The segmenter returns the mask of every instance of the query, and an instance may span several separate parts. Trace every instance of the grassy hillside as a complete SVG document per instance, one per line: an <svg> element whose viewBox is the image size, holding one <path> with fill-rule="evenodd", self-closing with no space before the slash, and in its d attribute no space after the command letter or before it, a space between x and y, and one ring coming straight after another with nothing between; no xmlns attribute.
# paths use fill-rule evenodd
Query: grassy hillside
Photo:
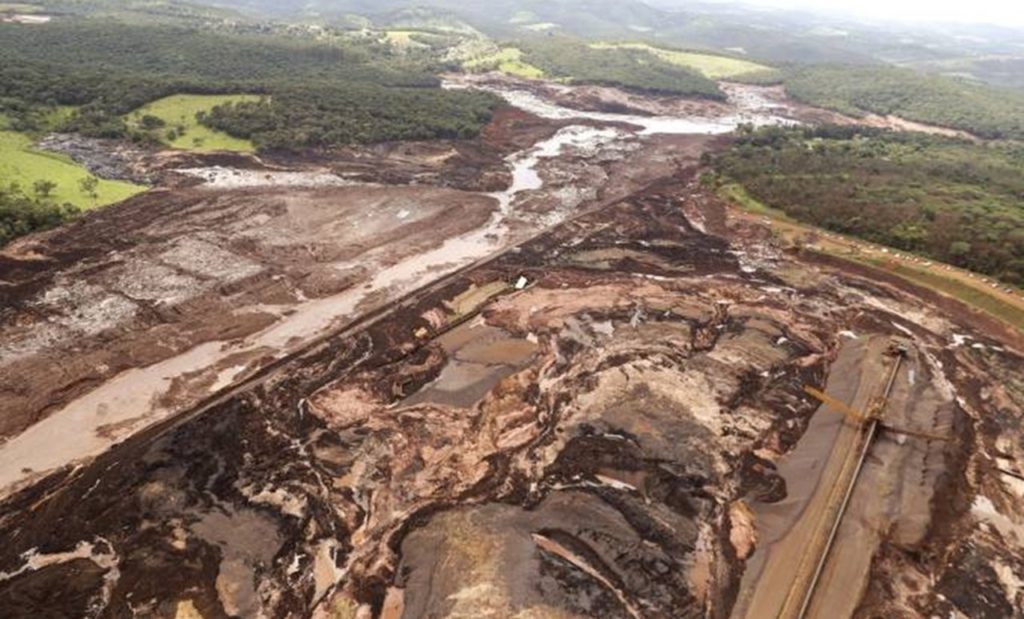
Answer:
<svg viewBox="0 0 1024 619"><path fill-rule="evenodd" d="M83 209L106 205L126 199L146 189L145 187L126 182L99 179L95 191L95 197L81 188L79 182L91 176L87 170L63 155L32 150L32 139L23 134L11 131L0 131L0 186L8 187L15 182L24 193L34 194L34 182L45 179L56 184L49 196L56 203L69 203Z"/></svg>
<svg viewBox="0 0 1024 619"><path fill-rule="evenodd" d="M722 181L738 183L751 198L800 221L926 256L1000 278L1018 286L1024 286L1024 168L1024 148L1018 145L979 144L918 134L898 133L847 127L824 127L816 129L768 128L742 134L731 149L713 159Z"/></svg>
<svg viewBox="0 0 1024 619"><path fill-rule="evenodd" d="M896 67L824 65L794 68L788 71L785 82L787 92L798 100L855 115L861 115L868 112L884 115L892 114L911 120L964 130L985 138L1005 138L1024 139L1024 92L1007 89L1001 89Z"/></svg>
<svg viewBox="0 0 1024 619"><path fill-rule="evenodd" d="M772 67L746 60L731 57L701 53L682 51L653 46L645 43L596 43L591 46L597 49L631 49L644 51L672 64L689 68L698 71L706 77L717 80L735 78L746 74L761 73L775 73Z"/></svg>
<svg viewBox="0 0 1024 619"><path fill-rule="evenodd" d="M510 75L527 78L541 78L545 75L543 70L523 61L521 49L514 47L504 47L489 55L469 59L463 63L463 68L469 71L483 71L496 70Z"/></svg>
<svg viewBox="0 0 1024 619"><path fill-rule="evenodd" d="M642 50L619 48L595 48L582 41L565 37L545 37L526 40L522 44L523 53L522 60L542 70L546 75L576 83L608 85L644 92L719 99L725 99L716 83L694 70L665 61Z"/></svg>
<svg viewBox="0 0 1024 619"><path fill-rule="evenodd" d="M152 131L156 137L166 144L174 148L204 152L219 150L242 152L251 152L256 149L251 141L233 137L223 132L214 130L200 123L197 119L197 114L210 112L215 106L242 101L258 101L260 96L250 95L196 95L180 94L163 98L145 105L131 114L128 120L131 126L141 129L142 119L147 116L158 118L163 122L163 126Z"/></svg>

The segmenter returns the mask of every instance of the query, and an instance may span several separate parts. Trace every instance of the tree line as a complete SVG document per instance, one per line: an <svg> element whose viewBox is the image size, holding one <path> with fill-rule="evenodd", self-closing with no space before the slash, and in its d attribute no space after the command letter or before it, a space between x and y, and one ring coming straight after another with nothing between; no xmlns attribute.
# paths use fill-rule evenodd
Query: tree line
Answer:
<svg viewBox="0 0 1024 619"><path fill-rule="evenodd" d="M276 102L268 105L279 127L288 122L320 130L325 123L308 116L327 109L332 123L344 121L336 106L301 105L306 96L322 103L341 93L345 110L353 117L344 130L329 131L322 145L343 144L407 135L424 138L475 134L486 123L497 100L489 95L458 91L442 91L429 59L405 57L376 42L320 42L284 36L219 34L192 27L130 24L84 18L77 21L57 21L42 29L0 24L0 99L16 130L31 130L40 124L33 112L40 106L71 105L80 106L61 128L95 137L146 139L145 131L133 132L122 116L148 102L176 93L211 94L245 92L268 95L269 100L300 104L286 114ZM286 138L279 130L276 137L265 142L299 147L310 141Z"/></svg>
<svg viewBox="0 0 1024 619"><path fill-rule="evenodd" d="M897 67L873 65L815 65L792 67L786 72L785 87L788 94L801 101L856 116L872 113L883 115L891 114L910 120L963 130L983 138L998 139L1024 139L1024 93Z"/></svg>
<svg viewBox="0 0 1024 619"><path fill-rule="evenodd" d="M751 197L798 220L974 270L1024 287L1024 147L1013 144L983 144L916 133L899 133L860 127L827 126L818 128L780 128L744 129L728 150L711 158L718 181L739 183Z"/></svg>
<svg viewBox="0 0 1024 619"><path fill-rule="evenodd" d="M724 100L725 96L714 81L691 69L670 63L640 49L618 48L594 48L582 41L562 36L551 36L531 39L515 44L523 50L522 60L541 69L549 76L566 79L572 83L615 86L647 93L672 95Z"/></svg>

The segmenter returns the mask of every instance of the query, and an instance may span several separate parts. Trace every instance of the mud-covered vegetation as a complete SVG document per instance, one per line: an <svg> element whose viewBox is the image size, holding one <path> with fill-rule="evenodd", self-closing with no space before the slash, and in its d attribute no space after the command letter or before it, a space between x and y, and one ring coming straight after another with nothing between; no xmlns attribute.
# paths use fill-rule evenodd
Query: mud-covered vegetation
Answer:
<svg viewBox="0 0 1024 619"><path fill-rule="evenodd" d="M1024 192L1024 147L976 143L914 133L897 133L860 127L825 127L810 129L767 128L741 133L730 150L713 158L721 180L739 183L753 199L805 222L952 263L1019 285L1024 284L1024 210L1020 202Z"/></svg>
<svg viewBox="0 0 1024 619"><path fill-rule="evenodd" d="M122 116L152 100L177 93L259 93L290 100L311 95L321 100L347 90L346 111L367 126L360 132L346 132L340 141L415 133L422 137L449 135L448 124L458 126L462 134L475 133L488 118L480 113L491 97L472 93L440 91L439 82L425 62L390 55L388 46L371 42L325 44L293 37L215 34L191 27L136 25L84 20L77 22L56 22L38 30L0 24L0 96L38 105L81 105L63 128L96 137L127 137L134 133ZM391 129L397 113L402 116L402 130ZM382 100L388 102L391 113L377 114ZM405 125L418 122L423 124L411 130Z"/></svg>
<svg viewBox="0 0 1024 619"><path fill-rule="evenodd" d="M675 64L641 49L622 47L607 47L595 48L583 42L563 37L532 40L522 45L523 51L522 60L542 70L546 75L564 78L574 83L616 86L635 91L698 97L721 100L725 98L715 82L691 68Z"/></svg>
<svg viewBox="0 0 1024 619"><path fill-rule="evenodd" d="M858 116L868 113L899 116L905 119L964 130L984 138L1024 138L1024 93L1007 89L1001 89L896 67L866 66L817 65L791 69L785 79L786 89L791 96L805 102Z"/></svg>

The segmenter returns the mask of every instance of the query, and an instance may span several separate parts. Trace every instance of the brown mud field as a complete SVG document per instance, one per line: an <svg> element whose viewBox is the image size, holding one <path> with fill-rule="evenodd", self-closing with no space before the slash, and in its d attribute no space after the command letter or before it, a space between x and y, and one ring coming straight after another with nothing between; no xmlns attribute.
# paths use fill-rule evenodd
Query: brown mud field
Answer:
<svg viewBox="0 0 1024 619"><path fill-rule="evenodd" d="M146 195L9 247L2 255L0 462L0 609L10 617L652 617L725 617L741 613L776 550L799 542L800 521L828 473L810 475L849 428L802 390L815 384L860 407L883 366L878 353L894 337L911 347L884 414L889 423L949 434L953 440L925 445L884 434L875 445L826 572L826 603L851 616L1008 617L1024 613L1023 358L1014 346L961 312L870 274L780 251L763 227L735 220L698 182L700 156L716 139L694 135L625 135L621 127L535 117L509 109L474 143L390 145L317 160L265 162L258 180L216 171Z"/></svg>

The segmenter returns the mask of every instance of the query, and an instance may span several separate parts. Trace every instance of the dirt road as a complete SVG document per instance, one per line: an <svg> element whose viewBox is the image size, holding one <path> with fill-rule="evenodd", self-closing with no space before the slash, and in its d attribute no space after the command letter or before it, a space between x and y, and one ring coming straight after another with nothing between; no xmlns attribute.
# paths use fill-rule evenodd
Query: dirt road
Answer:
<svg viewBox="0 0 1024 619"><path fill-rule="evenodd" d="M768 619L798 617L847 488L851 485L861 452L867 447L869 457L854 486L854 490L807 607L807 617L852 616L864 594L872 558L885 535L896 535L908 547L921 542L930 521L929 503L942 468L942 452L946 444L900 435L881 429L870 446L864 429L841 413L822 404L796 448L779 461L779 473L787 482L788 497L779 503L754 504L760 546L747 566L733 618ZM883 415L884 424L938 434L949 433L953 404L950 389L937 378L925 355L913 349L898 370ZM875 337L849 339L842 345L830 372L826 392L862 412L883 389L895 359L885 354L889 338Z"/></svg>
<svg viewBox="0 0 1024 619"><path fill-rule="evenodd" d="M862 429L840 412L823 404L815 414L796 448L780 460L777 471L787 483L787 498L776 503L753 505L757 525L758 549L752 557L744 576L733 617L752 619L777 619L784 608L802 600L800 587L805 585L831 524L828 520L834 506L830 504L834 488L849 484L847 462L852 455L860 452ZM884 337L848 339L841 345L825 388L830 395L862 411L878 393L885 376L884 351L888 343Z"/></svg>

